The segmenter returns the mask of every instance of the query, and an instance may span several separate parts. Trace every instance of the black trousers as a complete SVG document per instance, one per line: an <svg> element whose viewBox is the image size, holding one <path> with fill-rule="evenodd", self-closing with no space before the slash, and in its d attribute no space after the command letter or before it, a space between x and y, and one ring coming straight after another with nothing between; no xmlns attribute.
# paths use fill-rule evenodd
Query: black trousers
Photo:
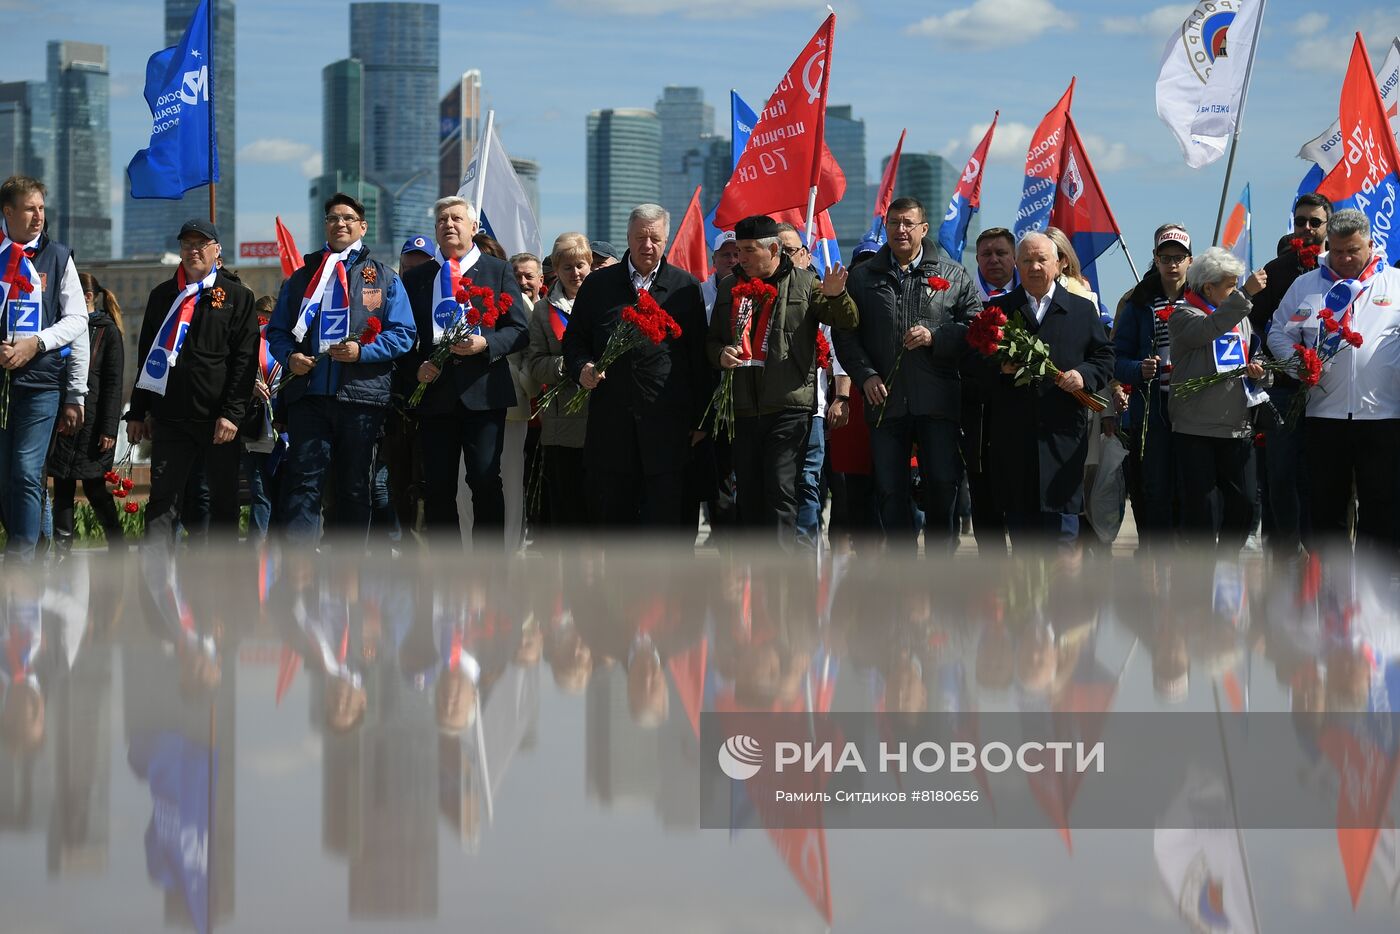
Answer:
<svg viewBox="0 0 1400 934"><path fill-rule="evenodd" d="M106 535L109 548L114 548L121 544L123 535L120 520L115 501L103 477L94 477L81 480L85 495ZM55 542L70 544L74 536L75 494L78 480L65 478L54 478L53 521Z"/></svg>
<svg viewBox="0 0 1400 934"><path fill-rule="evenodd" d="M807 438L813 419L812 413L805 410L787 410L773 414L737 418L732 453L737 497L739 524L746 528L766 528L776 530L782 542L795 542L798 510L798 480L806 456Z"/></svg>
<svg viewBox="0 0 1400 934"><path fill-rule="evenodd" d="M539 456L543 458L542 465L549 519L548 528L575 530L587 527L589 514L589 487L586 478L583 449L553 445L540 445Z"/></svg>
<svg viewBox="0 0 1400 934"><path fill-rule="evenodd" d="M1005 555L1007 551L1006 518L998 499L996 486L990 474L985 471L968 472L967 477L971 506L971 516L974 537L979 554Z"/></svg>
<svg viewBox="0 0 1400 934"><path fill-rule="evenodd" d="M481 411L468 409L459 402L455 414L427 416L420 421L419 437L421 442L425 488L425 523L430 533L460 532L457 498L459 470L464 463L466 480L471 490L474 517L473 544L478 547L504 547L504 499L501 468L506 413L504 409Z"/></svg>
<svg viewBox="0 0 1400 934"><path fill-rule="evenodd" d="M1347 538L1348 532L1348 512L1354 483L1357 501L1356 540L1393 549L1400 540L1397 530L1397 483L1400 479L1400 419L1354 420L1308 417L1306 421L1304 446L1308 472L1308 495L1313 543Z"/></svg>
<svg viewBox="0 0 1400 934"><path fill-rule="evenodd" d="M642 474L638 465L638 472L590 471L588 475L590 509L593 525L605 531L620 531L639 528L670 531L680 537L688 528L692 543L695 535L695 518L687 514L689 504L685 494L685 475L683 469L655 474Z"/></svg>
<svg viewBox="0 0 1400 934"><path fill-rule="evenodd" d="M176 525L191 476L202 464L209 495L209 539L230 542L237 541L239 518L239 471L243 442L238 439L222 444L213 444L214 423L210 422L167 422L156 420L154 424L151 458L151 491L146 514L146 535L149 542L158 545L173 544Z"/></svg>
<svg viewBox="0 0 1400 934"><path fill-rule="evenodd" d="M1222 438L1176 433L1172 441L1179 475L1181 529L1183 541L1190 546L1210 548L1217 546L1223 551L1238 551L1243 547L1254 524L1257 477L1252 438ZM1218 491L1221 509L1218 533L1211 493Z"/></svg>

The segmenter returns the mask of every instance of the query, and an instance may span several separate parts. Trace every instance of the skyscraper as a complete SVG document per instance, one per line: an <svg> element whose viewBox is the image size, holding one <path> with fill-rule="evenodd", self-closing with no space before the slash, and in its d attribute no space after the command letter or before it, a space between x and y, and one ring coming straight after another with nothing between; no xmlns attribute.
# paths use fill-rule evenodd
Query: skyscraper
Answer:
<svg viewBox="0 0 1400 934"><path fill-rule="evenodd" d="M309 185L310 243L319 242L323 235L324 202L337 191L350 194L364 205L367 228L364 240L372 251L383 252L395 242L389 230L388 200L381 186L366 178L364 169L363 104L363 64L351 57L332 63L322 70L323 107L322 173Z"/></svg>
<svg viewBox="0 0 1400 934"><path fill-rule="evenodd" d="M394 241L424 229L431 221L431 209L439 189L438 141L439 33L439 6L434 3L351 3L350 8L350 56L363 63L363 158L365 178L383 186L391 204L390 235Z"/></svg>
<svg viewBox="0 0 1400 934"><path fill-rule="evenodd" d="M438 191L440 196L454 195L458 192L467 167L474 154L474 146L484 125L485 113L481 103L481 73L474 69L463 74L460 80L442 99L439 106L439 174Z"/></svg>
<svg viewBox="0 0 1400 934"><path fill-rule="evenodd" d="M895 181L894 197L915 197L924 205L930 227L929 238L935 239L945 211L951 199L960 175L960 171L939 154L903 151ZM970 248L975 241L976 228L975 219L969 227L968 242ZM890 159L887 155L882 161L882 174ZM952 257L960 261L961 257Z"/></svg>
<svg viewBox="0 0 1400 934"><path fill-rule="evenodd" d="M54 134L54 166L45 180L49 190L49 228L52 236L71 247L80 260L104 260L112 257L112 241L108 57L106 46L76 42L55 41L49 42L47 68Z"/></svg>
<svg viewBox="0 0 1400 934"><path fill-rule="evenodd" d="M524 191L531 209L537 221L540 217L540 203L539 182L540 166L537 161L525 158L520 158L512 156L509 161Z"/></svg>
<svg viewBox="0 0 1400 934"><path fill-rule="evenodd" d="M704 174L702 138L712 134L714 126L714 108L704 102L702 88L696 87L666 86L656 104L656 115L660 122L660 204L672 214L674 227L685 210L696 186L702 183Z"/></svg>
<svg viewBox="0 0 1400 934"><path fill-rule="evenodd" d="M866 137L864 120L854 119L851 105L830 105L826 109L825 142L848 179L846 193L842 201L830 208L829 212L839 241L843 248L848 249L856 244L869 226L873 203L866 199Z"/></svg>
<svg viewBox="0 0 1400 934"><path fill-rule="evenodd" d="M591 238L605 240L620 246L625 242L628 214L639 203L657 202L661 195L659 174L661 135L661 124L654 111L626 108L594 111L587 116L586 202L587 232ZM678 215L672 223L679 223Z"/></svg>
<svg viewBox="0 0 1400 934"><path fill-rule="evenodd" d="M37 81L0 82L0 178L22 174L44 180L53 168L53 117L48 84Z"/></svg>
<svg viewBox="0 0 1400 934"><path fill-rule="evenodd" d="M237 234L235 216L236 193L235 80L235 0L213 0L214 58L211 99L216 109L216 128L220 178L216 188L216 219L226 256L237 256ZM175 248L174 237L183 221L191 217L207 217L209 206L208 187L193 188L177 200L131 198L128 183L123 173L122 184L126 191L123 222L123 255L129 258L158 256ZM164 47L173 46L181 40L200 0L165 0L165 24Z"/></svg>

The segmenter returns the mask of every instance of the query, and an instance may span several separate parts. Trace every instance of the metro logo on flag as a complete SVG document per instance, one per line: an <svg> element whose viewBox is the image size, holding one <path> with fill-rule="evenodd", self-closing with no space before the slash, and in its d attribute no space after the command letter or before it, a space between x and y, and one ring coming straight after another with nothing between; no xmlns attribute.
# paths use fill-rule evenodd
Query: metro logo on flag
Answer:
<svg viewBox="0 0 1400 934"><path fill-rule="evenodd" d="M983 172L999 115L998 111L980 143L970 158L959 181L944 217L938 236L939 242L955 261L960 259L966 245L966 234L971 218L979 209Z"/></svg>
<svg viewBox="0 0 1400 934"><path fill-rule="evenodd" d="M1393 258L1390 241L1396 219L1397 201L1400 197L1400 150L1391 131L1382 97L1371 67L1362 35L1357 32L1340 99L1339 120L1343 138L1343 151L1337 164L1319 186L1318 193L1332 201L1336 209L1355 208L1365 213L1370 222L1373 241L1384 256Z"/></svg>
<svg viewBox="0 0 1400 934"><path fill-rule="evenodd" d="M1055 106L1048 112L1036 130L1028 150L1022 199L1014 225L1014 232L1018 239L1028 232L1042 230L1049 223L1058 183L1063 146L1075 82L1073 77L1069 86Z"/></svg>
<svg viewBox="0 0 1400 934"><path fill-rule="evenodd" d="M810 187L817 186L816 212L839 202L846 192L846 179L824 144L825 110L835 26L835 13L828 16L777 86L758 119L715 212L715 226L728 230L746 216L807 207Z"/></svg>

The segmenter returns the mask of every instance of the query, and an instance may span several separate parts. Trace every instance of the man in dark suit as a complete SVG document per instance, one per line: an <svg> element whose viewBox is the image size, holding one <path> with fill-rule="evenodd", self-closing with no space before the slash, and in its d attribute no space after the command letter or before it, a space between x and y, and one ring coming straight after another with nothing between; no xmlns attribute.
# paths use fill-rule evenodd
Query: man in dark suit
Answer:
<svg viewBox="0 0 1400 934"><path fill-rule="evenodd" d="M665 262L663 254L669 231L669 214L657 204L642 204L631 212L628 225L628 250L622 262L591 273L580 288L562 344L566 373L591 393L585 448L585 466L589 476L593 520L606 529L642 525L679 528L685 521L684 475L691 447L705 437L699 426L715 382L705 357L706 319L699 283L692 275ZM632 350L605 372L596 367L625 307L635 305L643 289L679 324L682 336Z"/></svg>
<svg viewBox="0 0 1400 934"><path fill-rule="evenodd" d="M403 372L413 382L429 384L421 403L411 414L418 416L425 483L425 521L431 532L461 534L456 503L459 465L465 460L466 478L473 495L473 545L496 547L504 545L504 499L501 472L506 410L516 404L516 390L506 357L528 346L527 309L509 263L481 253L472 241L479 228L476 208L461 197L446 197L435 204L437 248L434 258L404 274L403 281L413 311L418 335L417 349L401 358ZM500 302L508 296L511 304L492 327L453 343L446 365L440 370L429 358L463 308L455 298L462 276L493 291Z"/></svg>
<svg viewBox="0 0 1400 934"><path fill-rule="evenodd" d="M220 248L216 227L204 220L187 220L178 237L181 261L175 276L157 286L149 295L136 355L141 366L126 417L129 443L151 439L151 490L146 513L146 539L160 546L171 545L189 477L202 461L209 488L211 524L223 537L236 540L239 520L238 473L242 445L236 436L251 401L258 364L259 332L253 293L218 267Z"/></svg>
<svg viewBox="0 0 1400 934"><path fill-rule="evenodd" d="M1077 539L1090 420L1088 410L1071 394L1077 390L1102 391L1113 377L1113 347L1093 303L1055 284L1061 269L1054 241L1039 233L1026 234L1017 247L1017 263L1022 286L992 301L1013 321L1019 316L1028 331L1046 344L1060 376L1016 388L1013 365L988 362L982 371L991 467L1014 545L1043 535L1067 543Z"/></svg>

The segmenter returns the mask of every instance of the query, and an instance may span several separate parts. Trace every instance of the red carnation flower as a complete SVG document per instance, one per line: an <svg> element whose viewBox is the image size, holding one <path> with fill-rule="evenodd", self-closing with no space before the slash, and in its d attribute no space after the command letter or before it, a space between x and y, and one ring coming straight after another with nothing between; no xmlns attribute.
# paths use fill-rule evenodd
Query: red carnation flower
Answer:
<svg viewBox="0 0 1400 934"><path fill-rule="evenodd" d="M366 322L365 326L359 337L359 343L363 345L374 344L378 336L382 331L382 323L380 318L376 316L371 316Z"/></svg>
<svg viewBox="0 0 1400 934"><path fill-rule="evenodd" d="M1342 326L1332 316L1322 318L1323 327L1330 333L1336 333Z"/></svg>
<svg viewBox="0 0 1400 934"><path fill-rule="evenodd" d="M832 359L832 352L830 344L823 331L819 328L816 333L815 347L816 349L816 362L818 370L825 370L831 365Z"/></svg>
<svg viewBox="0 0 1400 934"><path fill-rule="evenodd" d="M1357 332L1348 328L1343 328L1342 333L1343 339L1354 348L1358 348L1362 346L1363 342L1362 336Z"/></svg>
<svg viewBox="0 0 1400 934"><path fill-rule="evenodd" d="M119 498L123 498L128 495L128 491L124 489L118 488L112 491L112 495Z"/></svg>
<svg viewBox="0 0 1400 934"><path fill-rule="evenodd" d="M1254 435L1253 443L1255 448L1263 449L1266 445L1266 436L1263 432L1259 432Z"/></svg>
<svg viewBox="0 0 1400 934"><path fill-rule="evenodd" d="M124 506L124 510L129 514L136 514L139 510L140 507L135 502L127 501Z"/></svg>
<svg viewBox="0 0 1400 934"><path fill-rule="evenodd" d="M1158 320L1166 322L1170 319L1175 307L1173 304L1166 304L1155 313Z"/></svg>
<svg viewBox="0 0 1400 934"><path fill-rule="evenodd" d="M950 288L951 283L946 279L936 275L928 277L927 282L930 288L936 292L944 291Z"/></svg>
<svg viewBox="0 0 1400 934"><path fill-rule="evenodd" d="M130 492L133 489L134 485L133 481L128 478L120 480L120 489Z"/></svg>
<svg viewBox="0 0 1400 934"><path fill-rule="evenodd" d="M469 294L467 290L459 287L454 294L455 301L459 304L466 304L469 299Z"/></svg>

